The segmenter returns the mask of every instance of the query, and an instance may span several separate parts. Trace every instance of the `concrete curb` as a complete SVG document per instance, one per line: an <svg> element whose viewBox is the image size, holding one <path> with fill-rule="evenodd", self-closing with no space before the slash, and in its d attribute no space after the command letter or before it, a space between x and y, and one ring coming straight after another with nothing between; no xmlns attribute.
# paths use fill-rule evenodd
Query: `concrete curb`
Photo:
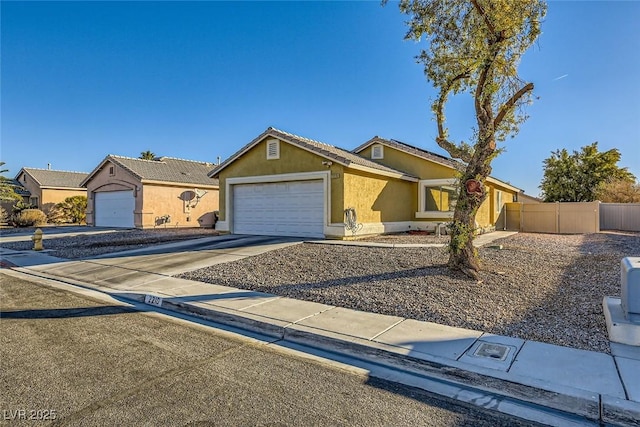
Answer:
<svg viewBox="0 0 640 427"><path fill-rule="evenodd" d="M640 426L640 404L632 401L619 399L608 396L602 396L601 417L603 422L623 426L631 426L635 427Z"/></svg>
<svg viewBox="0 0 640 427"><path fill-rule="evenodd" d="M151 308L156 307L232 327L264 335L288 342L326 351L387 367L445 385L447 390L458 390L449 397L465 401L464 396L479 395L467 403L499 411L502 404L525 406L534 411L552 413L551 420L543 418L549 425L566 425L566 421L594 423L605 422L623 426L640 426L640 403L591 392L567 386L548 388L529 379L506 374L502 372L484 369L465 369L465 364L454 361L426 360L398 353L393 346L337 333L269 318L234 309L180 301L180 298L159 293L119 292L111 288L88 284L64 277L17 267L13 269L27 275L49 279L89 289L98 290L118 299L145 303L148 296L160 297L155 303L146 303Z"/></svg>

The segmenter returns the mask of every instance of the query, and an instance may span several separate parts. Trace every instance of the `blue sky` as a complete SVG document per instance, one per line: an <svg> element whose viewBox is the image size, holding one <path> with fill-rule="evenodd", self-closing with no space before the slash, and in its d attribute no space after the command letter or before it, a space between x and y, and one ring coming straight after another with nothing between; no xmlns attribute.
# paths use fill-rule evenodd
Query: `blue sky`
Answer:
<svg viewBox="0 0 640 427"><path fill-rule="evenodd" d="M395 2L382 7L379 2L5 2L1 2L1 159L11 178L24 166L90 172L108 154L136 157L148 149L159 155L214 162L219 155L223 160L270 126L351 150L375 135L395 139L446 155L435 143L436 128L429 107L435 92L414 60L422 45L403 39L407 28ZM524 57L519 71L522 78L535 83L538 100L527 110L530 117L516 137L502 144L507 150L494 161L493 175L537 196L543 172L542 161L558 148L574 150L598 140L600 151L617 148L622 152L621 165L640 178L640 40L640 2L551 1L538 43ZM474 119L470 96L456 99L447 109L451 134L454 140L469 139Z"/></svg>

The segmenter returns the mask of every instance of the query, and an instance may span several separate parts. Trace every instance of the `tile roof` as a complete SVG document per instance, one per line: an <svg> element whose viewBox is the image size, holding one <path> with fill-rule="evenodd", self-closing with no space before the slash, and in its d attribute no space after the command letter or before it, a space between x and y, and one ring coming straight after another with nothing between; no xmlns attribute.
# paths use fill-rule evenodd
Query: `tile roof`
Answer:
<svg viewBox="0 0 640 427"><path fill-rule="evenodd" d="M405 143L394 139L387 139L376 136L353 150L354 154L360 152L369 146L375 143L380 143L416 156L448 166L455 169L459 169L463 164L460 162L445 156L440 155Z"/></svg>
<svg viewBox="0 0 640 427"><path fill-rule="evenodd" d="M450 167L456 170L464 170L464 164L460 161L419 148L394 139L387 139L376 136L353 150L355 153L360 152L369 146L375 143L380 143L416 156L428 160ZM522 191L518 188L505 181L500 180L494 177L490 176L487 179L505 187L510 188L516 191Z"/></svg>
<svg viewBox="0 0 640 427"><path fill-rule="evenodd" d="M17 178L23 171L27 173L38 183L40 187L67 188L82 188L81 183L88 175L87 173L81 172L64 171L23 167L16 177Z"/></svg>
<svg viewBox="0 0 640 427"><path fill-rule="evenodd" d="M405 172L394 169L372 161L350 151L318 141L296 135L272 127L268 127L266 131L253 140L248 144L222 163L208 174L212 176L218 173L252 147L267 137L271 136L290 143L348 167L351 165L356 165L383 172L395 174L409 178L417 178Z"/></svg>
<svg viewBox="0 0 640 427"><path fill-rule="evenodd" d="M101 163L83 182L83 186L107 161L109 161L123 168L142 181L143 180L199 185L218 185L218 181L208 177L208 172L216 165L208 162L188 160L169 157L161 157L154 160L149 160L113 155L109 154Z"/></svg>

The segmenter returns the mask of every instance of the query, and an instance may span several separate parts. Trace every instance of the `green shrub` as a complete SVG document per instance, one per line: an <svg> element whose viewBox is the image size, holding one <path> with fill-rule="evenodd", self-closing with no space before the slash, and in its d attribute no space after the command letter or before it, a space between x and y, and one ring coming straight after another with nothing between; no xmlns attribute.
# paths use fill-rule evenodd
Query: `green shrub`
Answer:
<svg viewBox="0 0 640 427"><path fill-rule="evenodd" d="M46 214L42 211L38 209L25 209L18 214L14 217L14 221L15 225L21 227L36 226L46 224L47 220Z"/></svg>
<svg viewBox="0 0 640 427"><path fill-rule="evenodd" d="M9 219L9 217L8 213L4 207L0 207L0 223L7 223Z"/></svg>
<svg viewBox="0 0 640 427"><path fill-rule="evenodd" d="M56 223L75 223L80 224L86 222L86 216L87 200L86 196L74 196L67 198L62 202L55 205L49 212L48 217L49 222Z"/></svg>
<svg viewBox="0 0 640 427"><path fill-rule="evenodd" d="M36 207L29 203L22 200L19 200L14 206L13 204L12 213L13 214L15 218L16 217L24 210L29 209L35 209Z"/></svg>

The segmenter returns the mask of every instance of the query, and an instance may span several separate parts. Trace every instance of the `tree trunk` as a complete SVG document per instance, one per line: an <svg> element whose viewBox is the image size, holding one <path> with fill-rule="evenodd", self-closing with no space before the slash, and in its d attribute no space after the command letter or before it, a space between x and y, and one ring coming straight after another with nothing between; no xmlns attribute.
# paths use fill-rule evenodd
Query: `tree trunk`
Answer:
<svg viewBox="0 0 640 427"><path fill-rule="evenodd" d="M449 268L461 271L469 277L477 280L480 267L473 241L475 233L475 219L476 213L484 197L480 198L476 196L468 194L464 185L461 186L451 228L451 238L449 246L449 251L450 255L448 263Z"/></svg>
<svg viewBox="0 0 640 427"><path fill-rule="evenodd" d="M490 162L495 149L495 140L491 132L479 142L477 148L462 176L453 221L451 227L451 238L449 246L450 257L448 263L449 268L461 271L470 278L478 280L480 267L476 249L473 245L475 234L475 219L477 211L487 196L484 186L485 179L489 176L491 169ZM470 180L476 180L480 187L480 192L476 193L468 191L466 183Z"/></svg>

